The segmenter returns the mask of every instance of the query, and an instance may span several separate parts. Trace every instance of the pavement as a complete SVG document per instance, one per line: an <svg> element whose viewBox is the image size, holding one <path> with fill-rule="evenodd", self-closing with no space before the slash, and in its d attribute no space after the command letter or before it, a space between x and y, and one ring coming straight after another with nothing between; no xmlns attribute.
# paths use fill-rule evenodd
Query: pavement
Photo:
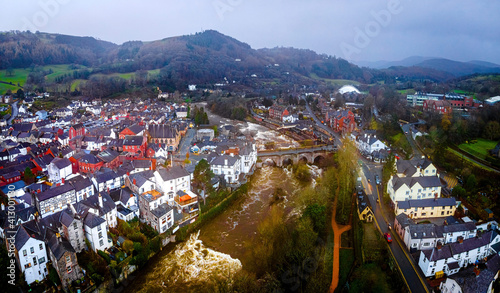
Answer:
<svg viewBox="0 0 500 293"><path fill-rule="evenodd" d="M337 186L336 194L332 209L332 218L331 223L334 234L333 263L332 280L329 292L333 293L338 286L340 269L340 259L341 237L342 233L346 232L352 228L351 224L352 220L352 212L350 218L350 223L347 225L341 225L337 224L336 220L336 216L337 204L339 195L340 185Z"/></svg>

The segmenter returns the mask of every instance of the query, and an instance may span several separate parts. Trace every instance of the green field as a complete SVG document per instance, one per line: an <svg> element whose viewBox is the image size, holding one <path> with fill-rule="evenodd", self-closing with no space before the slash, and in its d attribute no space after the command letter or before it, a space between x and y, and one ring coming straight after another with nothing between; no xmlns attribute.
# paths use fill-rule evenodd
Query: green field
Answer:
<svg viewBox="0 0 500 293"><path fill-rule="evenodd" d="M354 85L359 86L360 84L359 82L352 80L338 79L334 79L322 78L313 73L309 75L312 79L321 80L327 83L329 83L333 85L341 86L348 85Z"/></svg>
<svg viewBox="0 0 500 293"><path fill-rule="evenodd" d="M404 95L411 95L415 94L416 91L413 89L407 89L403 90L398 90L397 92Z"/></svg>
<svg viewBox="0 0 500 293"><path fill-rule="evenodd" d="M472 155L481 159L486 159L486 158L489 154L489 150L493 149L497 145L498 141L494 141L483 139L477 139L477 142L473 143L464 143L459 145L458 147L462 150Z"/></svg>
<svg viewBox="0 0 500 293"><path fill-rule="evenodd" d="M26 80L31 70L30 68L22 69L24 68L15 68L12 76L7 76L6 70L0 70L0 81L11 82L14 84L12 85L0 83L0 94L4 94L9 88L14 93L21 88L17 86L18 82L21 87L26 83ZM54 82L56 78L64 75L69 73L70 75L75 70L86 68L86 67L78 64L78 69L73 69L73 65L65 64L60 65L55 65L41 66L36 68L41 70L46 71L52 70L54 72L45 76L47 82ZM90 75L92 76L117 76L129 80L134 76L135 72L131 72L127 73L98 74ZM73 91L78 88L83 79L77 79L72 81L71 88L72 92ZM159 74L160 69L156 69L152 70L148 70L149 76L153 76Z"/></svg>

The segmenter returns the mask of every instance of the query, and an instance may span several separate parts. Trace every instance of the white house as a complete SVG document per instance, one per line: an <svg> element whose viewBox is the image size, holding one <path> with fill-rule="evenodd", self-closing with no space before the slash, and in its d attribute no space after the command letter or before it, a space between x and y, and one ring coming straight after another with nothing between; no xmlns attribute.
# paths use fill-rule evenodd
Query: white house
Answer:
<svg viewBox="0 0 500 293"><path fill-rule="evenodd" d="M438 242L443 243L444 238L442 234L437 231L435 224L413 224L406 227L405 229L403 241L405 244L408 250L425 250L432 249L437 246Z"/></svg>
<svg viewBox="0 0 500 293"><path fill-rule="evenodd" d="M445 281L440 284L439 289L440 289L442 293L462 293L462 290L459 284L454 280L450 278L447 278Z"/></svg>
<svg viewBox="0 0 500 293"><path fill-rule="evenodd" d="M122 186L121 177L117 175L114 171L108 171L108 172L97 174L92 178L92 181L98 192L107 191L120 188Z"/></svg>
<svg viewBox="0 0 500 293"><path fill-rule="evenodd" d="M108 241L107 232L106 221L100 217L94 214L89 212L84 220L84 227L85 235L91 246L91 249L95 251L100 250L104 251L106 249L111 247L112 243Z"/></svg>
<svg viewBox="0 0 500 293"><path fill-rule="evenodd" d="M25 280L29 285L36 281L42 281L48 275L47 264L48 258L45 244L42 237L38 233L38 228L34 231L24 226L36 225L35 221L30 221L29 225L25 224L17 226L17 231L15 237L16 256L19 269L24 273Z"/></svg>
<svg viewBox="0 0 500 293"><path fill-rule="evenodd" d="M156 183L156 187L166 195L168 196L168 201L173 204L174 197L178 190L191 190L191 182L190 173L181 166L175 166L167 169L162 168L155 171L154 175Z"/></svg>
<svg viewBox="0 0 500 293"><path fill-rule="evenodd" d="M282 122L290 123L294 123L298 121L299 119L298 115L296 114L290 114L282 117Z"/></svg>
<svg viewBox="0 0 500 293"><path fill-rule="evenodd" d="M412 199L426 199L440 197L442 185L438 175L437 170L431 162L425 159L421 160L413 161L405 160L396 160L396 175L392 176L387 185L387 191L394 205L395 205L397 201L404 201Z"/></svg>
<svg viewBox="0 0 500 293"><path fill-rule="evenodd" d="M74 187L75 191L76 198L76 202L78 202L88 198L92 196L96 193L95 192L94 186L89 178L86 178L80 175L67 180L69 181L67 182L72 185Z"/></svg>
<svg viewBox="0 0 500 293"><path fill-rule="evenodd" d="M379 150L387 149L387 146L374 135L370 135L365 133L364 135L358 138L357 145L359 150L364 153L371 154L376 151L381 151Z"/></svg>
<svg viewBox="0 0 500 293"><path fill-rule="evenodd" d="M70 160L66 158L54 158L48 166L48 173L49 181L53 183L58 183L72 174L72 164Z"/></svg>
<svg viewBox="0 0 500 293"><path fill-rule="evenodd" d="M239 154L241 162L241 173L243 173L247 174L251 171L252 167L256 164L257 160L257 154L256 145L252 143L247 143L244 147L240 148Z"/></svg>
<svg viewBox="0 0 500 293"><path fill-rule="evenodd" d="M449 276L459 271L459 269L491 255L493 252L489 247L499 242L500 242L500 235L495 231L490 231L485 233L481 236L463 240L459 238L459 242L446 245L443 246L439 245L434 249L421 251L418 264L425 276L428 277L435 276L436 274L441 272Z"/></svg>
<svg viewBox="0 0 500 293"><path fill-rule="evenodd" d="M226 182L230 184L237 183L241 168L241 163L240 156L236 156L232 155L222 155L214 158L210 163L211 169L215 175L219 175L223 176Z"/></svg>

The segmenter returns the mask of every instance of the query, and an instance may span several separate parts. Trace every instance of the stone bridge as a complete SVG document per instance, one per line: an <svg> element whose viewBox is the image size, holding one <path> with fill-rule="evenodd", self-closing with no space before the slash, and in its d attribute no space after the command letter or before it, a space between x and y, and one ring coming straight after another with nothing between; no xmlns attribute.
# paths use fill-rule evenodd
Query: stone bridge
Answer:
<svg viewBox="0 0 500 293"><path fill-rule="evenodd" d="M257 155L260 160L260 167L264 162L273 163L277 166L280 167L284 166L288 164L296 164L302 161L306 162L310 164L317 162L317 160L326 158L330 154L334 151L336 151L336 147L332 145L326 145L322 146L316 146L307 148L287 149L276 150L268 151L258 151Z"/></svg>

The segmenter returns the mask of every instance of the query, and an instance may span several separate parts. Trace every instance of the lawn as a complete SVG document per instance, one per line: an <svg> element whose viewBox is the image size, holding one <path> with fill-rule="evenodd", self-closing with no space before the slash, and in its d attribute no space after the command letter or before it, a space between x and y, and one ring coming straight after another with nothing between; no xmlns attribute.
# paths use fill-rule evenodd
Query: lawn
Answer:
<svg viewBox="0 0 500 293"><path fill-rule="evenodd" d="M310 77L317 80L321 80L325 82L329 83L333 85L341 86L348 85L356 85L356 86L360 85L360 83L356 81L352 80L338 79L334 79L322 78L313 73L309 75L311 76Z"/></svg>
<svg viewBox="0 0 500 293"><path fill-rule="evenodd" d="M354 264L354 249L342 248L339 251L340 263L338 288L339 288L345 284L352 267Z"/></svg>
<svg viewBox="0 0 500 293"><path fill-rule="evenodd" d="M489 154L489 150L494 149L498 142L499 141L494 141L483 139L477 139L477 142L471 143L464 143L459 145L458 147L462 150L472 155L481 159L486 159L486 158Z"/></svg>
<svg viewBox="0 0 500 293"><path fill-rule="evenodd" d="M0 83L0 94L4 94L9 88L14 93L20 88L16 85L19 83L22 87L26 81L27 76L30 71L27 69L14 69L13 75L12 76L8 76L6 70L0 70L0 81L8 82L12 82L13 85L3 84L5 83Z"/></svg>

